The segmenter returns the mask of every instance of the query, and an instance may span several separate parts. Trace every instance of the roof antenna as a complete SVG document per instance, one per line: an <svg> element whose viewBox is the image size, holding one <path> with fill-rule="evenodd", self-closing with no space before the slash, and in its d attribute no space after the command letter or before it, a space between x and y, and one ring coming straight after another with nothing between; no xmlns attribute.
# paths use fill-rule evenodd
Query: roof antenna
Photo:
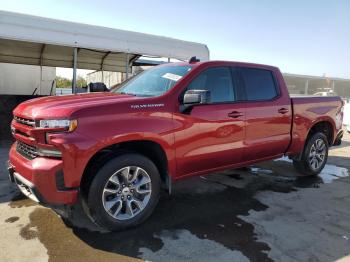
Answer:
<svg viewBox="0 0 350 262"><path fill-rule="evenodd" d="M196 58L198 57L194 56L190 58L189 63L193 63L200 62L200 61L201 60Z"/></svg>

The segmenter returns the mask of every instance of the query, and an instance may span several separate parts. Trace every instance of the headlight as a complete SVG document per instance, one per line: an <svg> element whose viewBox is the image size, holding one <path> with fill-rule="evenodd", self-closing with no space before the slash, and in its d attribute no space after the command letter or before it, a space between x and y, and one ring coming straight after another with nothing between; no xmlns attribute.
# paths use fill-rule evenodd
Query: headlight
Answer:
<svg viewBox="0 0 350 262"><path fill-rule="evenodd" d="M70 132L74 131L77 127L77 120L70 120L63 119L59 120L40 120L39 122L39 126L37 127L44 128L63 128Z"/></svg>

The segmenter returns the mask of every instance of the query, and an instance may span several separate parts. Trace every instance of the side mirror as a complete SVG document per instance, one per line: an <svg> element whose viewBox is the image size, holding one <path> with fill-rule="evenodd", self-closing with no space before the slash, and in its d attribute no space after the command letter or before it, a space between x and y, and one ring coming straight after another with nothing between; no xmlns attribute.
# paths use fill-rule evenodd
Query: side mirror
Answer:
<svg viewBox="0 0 350 262"><path fill-rule="evenodd" d="M186 106L191 106L197 104L205 104L210 102L210 91L206 90L189 90L185 92L183 100L183 105Z"/></svg>

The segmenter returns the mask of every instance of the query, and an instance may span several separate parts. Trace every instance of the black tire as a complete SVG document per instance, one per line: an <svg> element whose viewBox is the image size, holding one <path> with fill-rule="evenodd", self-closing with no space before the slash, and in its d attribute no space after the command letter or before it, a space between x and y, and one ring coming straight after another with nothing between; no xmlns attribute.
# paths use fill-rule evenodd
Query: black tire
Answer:
<svg viewBox="0 0 350 262"><path fill-rule="evenodd" d="M89 210L89 215L92 220L101 227L111 231L117 231L133 227L138 225L145 221L152 213L158 202L160 193L160 177L158 169L152 161L146 157L142 155L134 153L128 153L121 155L114 158L109 161L99 169L90 186L87 199L87 206ZM148 202L142 211L130 219L122 220L118 220L108 213L104 207L103 200L103 192L106 184L114 173L128 166L132 166L139 167L146 171L151 181L151 193Z"/></svg>
<svg viewBox="0 0 350 262"><path fill-rule="evenodd" d="M300 160L293 160L293 164L296 170L303 176L313 176L317 175L321 172L325 165L327 161L328 156L328 152L329 146L327 137L322 133L316 133L311 136L307 140ZM323 142L325 146L325 151L324 155L323 162L316 168L313 167L310 162L310 154L312 146L317 142L320 138Z"/></svg>

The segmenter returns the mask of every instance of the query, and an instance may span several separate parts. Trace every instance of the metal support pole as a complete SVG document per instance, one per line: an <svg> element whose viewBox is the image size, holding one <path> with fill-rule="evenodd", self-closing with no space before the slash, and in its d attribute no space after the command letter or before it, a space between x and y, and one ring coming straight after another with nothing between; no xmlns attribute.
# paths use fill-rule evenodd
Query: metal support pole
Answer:
<svg viewBox="0 0 350 262"><path fill-rule="evenodd" d="M124 80L127 80L129 76L129 53L127 53L126 56L126 62L125 66L126 66L125 70L126 74L126 79Z"/></svg>
<svg viewBox="0 0 350 262"><path fill-rule="evenodd" d="M168 63L170 63L170 56L168 59Z"/></svg>
<svg viewBox="0 0 350 262"><path fill-rule="evenodd" d="M39 95L43 94L42 93L42 88L43 74L43 70L42 63L41 61L40 70L40 76L39 91Z"/></svg>
<svg viewBox="0 0 350 262"><path fill-rule="evenodd" d="M309 80L306 80L304 90L304 94L308 95L306 94L308 94Z"/></svg>
<svg viewBox="0 0 350 262"><path fill-rule="evenodd" d="M76 94L76 84L77 68L77 58L78 48L76 47L74 48L73 57L73 72L72 89L72 93L75 94Z"/></svg>
<svg viewBox="0 0 350 262"><path fill-rule="evenodd" d="M335 89L335 80L332 80L332 90L334 93Z"/></svg>
<svg viewBox="0 0 350 262"><path fill-rule="evenodd" d="M111 51L109 51L102 57L100 69L102 73L101 74L101 82L105 83L104 82L104 62L106 58L107 58L110 53L111 55Z"/></svg>
<svg viewBox="0 0 350 262"><path fill-rule="evenodd" d="M39 95L43 94L42 93L42 89L43 73L43 57L45 49L46 49L46 46L47 45L43 44L41 49L40 58L40 76L39 91Z"/></svg>

